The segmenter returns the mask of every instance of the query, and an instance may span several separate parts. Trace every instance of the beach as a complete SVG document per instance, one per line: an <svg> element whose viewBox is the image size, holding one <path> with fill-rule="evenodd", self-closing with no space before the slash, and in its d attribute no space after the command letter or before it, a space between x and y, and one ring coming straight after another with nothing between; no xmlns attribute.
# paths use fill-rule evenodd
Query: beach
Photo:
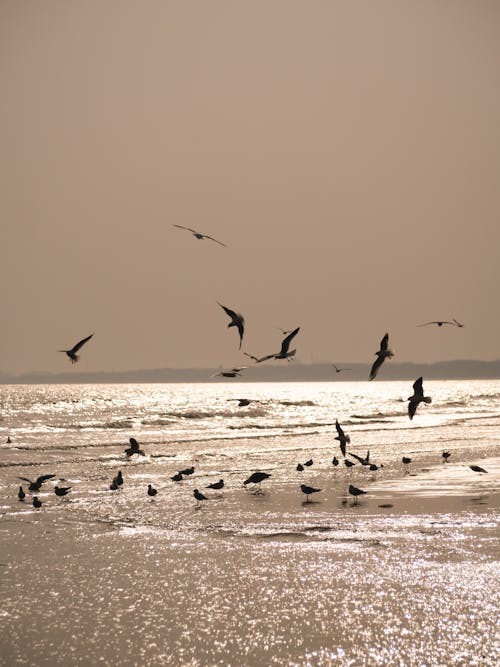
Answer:
<svg viewBox="0 0 500 667"><path fill-rule="evenodd" d="M3 628L0 650L3 665L309 665L412 665L497 665L500 655L499 618L499 551L500 457L494 437L486 438L485 431L495 432L495 418L490 411L467 422L461 441L448 439L456 425L411 429L412 445L399 427L390 432L391 442L406 441L389 450L374 442L382 437L376 425L366 432L349 426L358 453L366 455L365 442L371 442L369 456L385 465L374 473L357 464L352 470L331 466L332 453L339 453L331 425L307 435L248 438L187 442L165 449L155 435L142 434L148 454L128 461L114 441L107 446L55 451L44 436L25 436L26 448L12 449L3 451L0 524ZM54 472L73 488L67 498L55 498L52 479L42 485L40 511L16 499L19 477ZM259 490L242 486L251 471L267 469L270 475ZM169 476L191 461L196 472L176 485ZM124 486L114 493L108 483L119 467L123 471ZM350 483L367 491L356 506L347 491ZM322 489L306 502L300 483ZM205 487L223 477L226 483L222 493ZM311 456L315 464L300 473L294 467ZM208 497L198 507L192 492L197 487ZM401 462L401 450L413 457L408 472ZM453 454L445 465L440 455L445 443ZM149 482L159 491L153 500L145 492ZM468 465L481 465L488 473L474 473ZM314 406L291 408L309 413ZM418 452L415 443L425 440Z"/></svg>

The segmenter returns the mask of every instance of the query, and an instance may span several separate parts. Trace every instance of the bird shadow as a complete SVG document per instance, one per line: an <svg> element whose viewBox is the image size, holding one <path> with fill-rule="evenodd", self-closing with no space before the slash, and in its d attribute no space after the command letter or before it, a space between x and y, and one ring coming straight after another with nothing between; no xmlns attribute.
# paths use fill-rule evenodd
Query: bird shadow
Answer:
<svg viewBox="0 0 500 667"><path fill-rule="evenodd" d="M311 506L318 504L321 504L321 501L317 500L308 500L310 501L305 500L307 501L302 501L301 505L304 507Z"/></svg>

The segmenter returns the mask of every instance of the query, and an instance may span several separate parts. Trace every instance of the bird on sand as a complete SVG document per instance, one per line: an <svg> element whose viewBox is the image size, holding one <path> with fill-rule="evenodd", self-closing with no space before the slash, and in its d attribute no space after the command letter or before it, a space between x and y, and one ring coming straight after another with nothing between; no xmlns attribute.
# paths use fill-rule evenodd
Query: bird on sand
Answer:
<svg viewBox="0 0 500 667"><path fill-rule="evenodd" d="M300 330L300 327L297 327L283 339L281 346L281 350L277 353L270 354L263 357L257 360L257 364L270 359L286 359L288 360L296 354L296 350L289 351L290 343Z"/></svg>
<svg viewBox="0 0 500 667"><path fill-rule="evenodd" d="M211 375L213 376L210 377L228 377L232 378L241 376L241 371L247 368L246 366L244 367L235 367L229 370L221 370Z"/></svg>
<svg viewBox="0 0 500 667"><path fill-rule="evenodd" d="M145 456L145 454L144 450L140 449L139 443L138 442L135 438L131 437L129 440L130 444L130 447L124 450L124 451L129 459L134 454L142 455L140 456Z"/></svg>
<svg viewBox="0 0 500 667"><path fill-rule="evenodd" d="M51 474L45 475L39 477L34 481L29 480L28 478L20 477L18 478L24 481L29 482L28 490L33 492L35 491L39 491L41 487L44 482L55 477L55 474Z"/></svg>
<svg viewBox="0 0 500 667"><path fill-rule="evenodd" d="M485 469L479 466L475 465L470 465L469 467L472 471L480 473L489 473Z"/></svg>
<svg viewBox="0 0 500 667"><path fill-rule="evenodd" d="M406 473L409 474L409 464L411 463L412 459L409 457L403 456L402 459L402 463L404 464Z"/></svg>
<svg viewBox="0 0 500 667"><path fill-rule="evenodd" d="M83 345L92 338L94 334L92 334L81 340L70 349L68 350L59 350L59 352L64 352L70 359L72 364L78 362L79 357L76 353L80 350Z"/></svg>
<svg viewBox="0 0 500 667"><path fill-rule="evenodd" d="M175 224L172 226L189 231L199 240L208 239L213 241L222 246L227 247L226 244L225 244L218 240L210 236L197 231L191 228L187 228L187 227Z"/></svg>
<svg viewBox="0 0 500 667"><path fill-rule="evenodd" d="M207 489L210 489L218 491L222 491L222 490L224 486L224 481L225 480L221 479L217 482L215 482L206 486Z"/></svg>
<svg viewBox="0 0 500 667"><path fill-rule="evenodd" d="M149 497L154 498L157 494L157 489L155 488L150 484L148 484L148 488L147 492Z"/></svg>
<svg viewBox="0 0 500 667"><path fill-rule="evenodd" d="M19 501L24 501L25 499L26 494L25 493L22 486L19 486L18 497Z"/></svg>
<svg viewBox="0 0 500 667"><path fill-rule="evenodd" d="M117 483L116 478L114 478L109 487L110 490L115 491L119 489L120 487L121 486Z"/></svg>
<svg viewBox="0 0 500 667"><path fill-rule="evenodd" d="M313 459L311 459L307 460L304 464L304 466L309 467L313 465Z"/></svg>
<svg viewBox="0 0 500 667"><path fill-rule="evenodd" d="M413 386L414 394L406 400L410 401L409 402L408 407L408 412L410 420L412 420L418 406L422 402L429 404L433 401L431 397L424 396L423 383L423 378L421 377L414 382Z"/></svg>
<svg viewBox="0 0 500 667"><path fill-rule="evenodd" d="M367 455L364 457L362 457L354 453L350 452L349 455L350 456L354 458L362 464L360 465L366 466L370 465L370 453L371 452L367 451Z"/></svg>
<svg viewBox="0 0 500 667"><path fill-rule="evenodd" d="M339 465L339 461L336 457L335 455L332 460L332 465L336 467Z"/></svg>
<svg viewBox="0 0 500 667"><path fill-rule="evenodd" d="M260 490L261 482L271 477L270 473L262 472L254 472L243 482L244 486L251 484L257 485Z"/></svg>
<svg viewBox="0 0 500 667"><path fill-rule="evenodd" d="M59 497L63 497L67 495L71 489L73 487L60 487L56 485L54 488L55 494Z"/></svg>
<svg viewBox="0 0 500 667"><path fill-rule="evenodd" d="M199 507L201 501L207 500L207 497L203 494L197 489L194 489L193 493L194 497L197 501L197 507Z"/></svg>
<svg viewBox="0 0 500 667"><path fill-rule="evenodd" d="M117 474L114 479L114 480L118 486L124 485L123 484L123 478L121 470L119 470Z"/></svg>
<svg viewBox="0 0 500 667"><path fill-rule="evenodd" d="M306 496L306 502L309 502L309 495L316 493L321 491L321 489L311 487L304 484L301 484L301 490Z"/></svg>
<svg viewBox="0 0 500 667"><path fill-rule="evenodd" d="M442 455L443 461L443 463L447 463L448 462L448 458L451 456L451 452L447 451L443 451Z"/></svg>
<svg viewBox="0 0 500 667"><path fill-rule="evenodd" d="M34 508L37 509L41 508L42 507L42 503L37 496L34 496L33 499L32 503Z"/></svg>
<svg viewBox="0 0 500 667"><path fill-rule="evenodd" d="M300 463L298 465L297 463L296 469L297 471L302 472L304 470L304 466Z"/></svg>
<svg viewBox="0 0 500 667"><path fill-rule="evenodd" d="M334 364L332 364L337 374L338 373L345 371L349 371L353 369L349 368L339 368Z"/></svg>
<svg viewBox="0 0 500 667"><path fill-rule="evenodd" d="M350 436L345 434L341 426L337 419L335 424L338 435L334 438L339 441L341 452L344 458L346 454L346 444L350 442Z"/></svg>
<svg viewBox="0 0 500 667"><path fill-rule="evenodd" d="M183 477L181 473L179 472L178 472L170 478L171 480L175 482L179 482L183 480Z"/></svg>
<svg viewBox="0 0 500 667"><path fill-rule="evenodd" d="M348 489L349 494L353 496L354 498L354 504L357 504L357 497L361 495L366 494L367 492L356 487L351 484Z"/></svg>
<svg viewBox="0 0 500 667"><path fill-rule="evenodd" d="M349 469L356 465L356 464L351 461L347 459L344 459L344 465Z"/></svg>
<svg viewBox="0 0 500 667"><path fill-rule="evenodd" d="M415 326L420 327L422 327L430 325L437 325L438 327L442 327L442 326L447 324L448 325L456 326L460 328L462 328L464 325L456 320L455 318L452 318L452 321L431 321L421 324Z"/></svg>
<svg viewBox="0 0 500 667"><path fill-rule="evenodd" d="M192 466L179 471L179 473L180 475L187 476L194 474L195 470L194 466Z"/></svg>
<svg viewBox="0 0 500 667"><path fill-rule="evenodd" d="M226 313L231 319L231 322L227 326L229 328L234 326L237 327L240 339L239 349L241 349L241 346L244 333L244 317L240 314L223 305L219 302L217 302Z"/></svg>
<svg viewBox="0 0 500 667"><path fill-rule="evenodd" d="M369 379L370 381L375 378L381 366L386 358L391 359L394 355L393 351L388 348L389 333L386 333L382 339L380 343L380 349L376 352L377 358L373 364L371 368Z"/></svg>

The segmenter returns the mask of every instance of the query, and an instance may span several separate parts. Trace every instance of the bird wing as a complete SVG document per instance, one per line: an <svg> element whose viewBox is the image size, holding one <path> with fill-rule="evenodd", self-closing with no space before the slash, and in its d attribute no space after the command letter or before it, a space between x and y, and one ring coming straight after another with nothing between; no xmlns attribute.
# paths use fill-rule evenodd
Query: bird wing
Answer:
<svg viewBox="0 0 500 667"><path fill-rule="evenodd" d="M389 335L387 332L382 339L380 343L380 349L381 351L385 351L388 349L388 345Z"/></svg>
<svg viewBox="0 0 500 667"><path fill-rule="evenodd" d="M300 327L298 327L290 333L282 342L281 350L281 354L286 354L288 351L290 344L292 340L300 330Z"/></svg>
<svg viewBox="0 0 500 667"><path fill-rule="evenodd" d="M224 247L227 247L227 245L210 236L207 235L203 235L204 237L215 242Z"/></svg>
<svg viewBox="0 0 500 667"><path fill-rule="evenodd" d="M253 360L256 362L260 361L259 360L259 358L255 357L255 356L245 352L243 352L244 355Z"/></svg>
<svg viewBox="0 0 500 667"><path fill-rule="evenodd" d="M380 367L385 359L382 356L378 356L371 368L369 379L369 380L373 380L376 376Z"/></svg>
<svg viewBox="0 0 500 667"><path fill-rule="evenodd" d="M414 416L419 403L419 401L417 400L410 400L409 404L408 405L408 412L410 420L413 419L413 415Z"/></svg>
<svg viewBox="0 0 500 667"><path fill-rule="evenodd" d="M421 324L415 326L420 327L427 326L432 324L436 324L438 323L434 321L431 321Z"/></svg>
<svg viewBox="0 0 500 667"><path fill-rule="evenodd" d="M28 482L31 484L32 482L30 479L22 477L18 477L18 479Z"/></svg>
<svg viewBox="0 0 500 667"><path fill-rule="evenodd" d="M135 438L131 437L129 440L132 449L134 450L138 450L139 448L139 444L137 440Z"/></svg>
<svg viewBox="0 0 500 667"><path fill-rule="evenodd" d="M358 455L351 452L350 451L349 455L354 458L358 460L362 464L366 462L366 459L364 459Z"/></svg>
<svg viewBox="0 0 500 667"><path fill-rule="evenodd" d="M71 353L75 353L88 341L92 338L94 334L92 334L79 341L70 351Z"/></svg>
<svg viewBox="0 0 500 667"><path fill-rule="evenodd" d="M413 385L413 389L415 394L415 396L422 397L423 395L423 377L420 377L415 381Z"/></svg>
<svg viewBox="0 0 500 667"><path fill-rule="evenodd" d="M36 483L38 484L42 484L43 482L53 478L57 475L54 474L47 474L49 475L44 475L37 478Z"/></svg>
<svg viewBox="0 0 500 667"><path fill-rule="evenodd" d="M175 227L189 231L194 234L198 233L197 231L191 228L187 228L187 227L176 224L173 224L174 228Z"/></svg>
<svg viewBox="0 0 500 667"><path fill-rule="evenodd" d="M256 360L256 363L260 363L267 360L274 358L276 358L276 353L272 353L274 354L267 355L263 357Z"/></svg>
<svg viewBox="0 0 500 667"><path fill-rule="evenodd" d="M239 315L234 311L218 302L217 302L223 309L229 317L230 317L234 320L237 320L242 317Z"/></svg>
<svg viewBox="0 0 500 667"><path fill-rule="evenodd" d="M344 432L341 426L338 421L337 419L335 424L337 432L340 438L344 436Z"/></svg>
<svg viewBox="0 0 500 667"><path fill-rule="evenodd" d="M465 326L464 324L459 322L459 321L454 318L452 318L453 320L453 322L456 326L461 328Z"/></svg>
<svg viewBox="0 0 500 667"><path fill-rule="evenodd" d="M239 349L241 349L241 346L244 333L244 322L242 318L239 320L237 326L240 338L240 342Z"/></svg>

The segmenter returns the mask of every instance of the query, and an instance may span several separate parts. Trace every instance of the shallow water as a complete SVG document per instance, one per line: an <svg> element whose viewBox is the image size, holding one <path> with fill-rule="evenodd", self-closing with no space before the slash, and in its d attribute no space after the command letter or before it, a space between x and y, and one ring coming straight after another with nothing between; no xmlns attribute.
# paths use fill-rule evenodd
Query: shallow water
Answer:
<svg viewBox="0 0 500 667"><path fill-rule="evenodd" d="M420 407L412 423L405 414L408 386L398 382L343 384L67 386L1 387L3 442L10 433L12 445L3 445L0 467L0 522L2 601L1 665L107 664L142 665L496 665L500 659L498 553L500 382L471 382L431 382L424 385L434 403ZM42 510L17 501L18 476L32 477L53 472L73 489L67 499L56 499L51 481L41 488ZM351 437L351 450L385 466L374 475L358 464L351 470L330 465L334 452L341 460L334 423L337 416ZM259 494L243 487L242 481L258 468L271 473ZM131 435L137 438L147 455L127 460L123 452ZM179 483L170 481L171 474L192 464L196 473ZM351 483L368 491L356 507L346 489ZM120 468L126 481L120 491L109 491L109 482ZM299 488L302 482L322 489L307 503ZM227 399L241 396L263 401L243 409ZM206 485L223 477L226 483L223 495L206 490ZM197 510L192 489L201 488L209 499ZM159 490L153 501L145 493L149 482ZM300 473L294 468L311 457L314 464ZM472 473L469 463L481 464L489 473ZM401 462L402 453L413 457L407 473ZM441 451L451 450L450 464L442 464Z"/></svg>

